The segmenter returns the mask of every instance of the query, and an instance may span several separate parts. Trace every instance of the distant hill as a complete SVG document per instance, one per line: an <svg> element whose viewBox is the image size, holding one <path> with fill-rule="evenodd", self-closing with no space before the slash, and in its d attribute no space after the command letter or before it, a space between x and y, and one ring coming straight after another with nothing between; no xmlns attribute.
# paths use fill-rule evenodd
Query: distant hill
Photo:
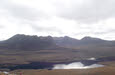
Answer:
<svg viewBox="0 0 115 75"><path fill-rule="evenodd" d="M80 40L66 36L64 37L54 37L50 36L44 37L41 36L39 37L35 35L33 36L20 34L16 34L18 35L15 35L8 39L4 41L1 41L0 44L0 48L5 49L12 49L27 50L32 50L47 49L66 49L66 47L71 47L72 49L72 47L87 46L107 46L105 47L110 46L115 46L115 41L110 41L104 40L97 38L89 37L85 37Z"/></svg>
<svg viewBox="0 0 115 75"><path fill-rule="evenodd" d="M0 61L1 61L0 63L12 63L14 64L19 63L24 64L30 62L37 62L41 61L41 62L45 61L50 62L66 62L82 60L94 57L94 58L109 57L114 57L115 55L115 41L109 41L98 38L90 37L89 36L85 37L80 40L73 38L72 38L68 36L63 37L59 37L45 36L47 37L39 36L39 37L35 35L34 36L19 34L17 34L6 40L0 42Z"/></svg>
<svg viewBox="0 0 115 75"><path fill-rule="evenodd" d="M66 46L67 47L72 46L76 46L79 42L80 40L75 39L67 36L63 37L54 37L54 39L57 45L62 46Z"/></svg>
<svg viewBox="0 0 115 75"><path fill-rule="evenodd" d="M18 34L16 35L15 35L7 40L3 41L0 45L0 48L15 49L29 50L40 49L46 49L51 48L56 46L56 44L54 42L53 38L50 36L44 37L32 36L26 35Z"/></svg>
<svg viewBox="0 0 115 75"><path fill-rule="evenodd" d="M57 45L61 46L70 47L84 46L90 46L94 45L99 46L115 46L115 41L111 41L105 40L99 38L89 37L90 36L85 37L80 40L76 39L66 36L64 37L54 37L54 39Z"/></svg>

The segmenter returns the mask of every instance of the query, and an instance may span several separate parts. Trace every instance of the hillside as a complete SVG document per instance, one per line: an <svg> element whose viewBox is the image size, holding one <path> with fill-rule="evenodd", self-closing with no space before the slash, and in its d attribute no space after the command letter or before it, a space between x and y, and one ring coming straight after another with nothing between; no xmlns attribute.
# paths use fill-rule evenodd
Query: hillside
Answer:
<svg viewBox="0 0 115 75"><path fill-rule="evenodd" d="M35 35L34 36L19 34L13 36L12 37L4 41L1 41L0 44L0 48L7 49L18 49L27 50L31 50L46 49L52 49L50 48L54 49L64 47L62 48L66 47L69 48L67 47L74 48L79 47L84 46L82 47L86 46L84 47L89 46L87 47L92 46L90 47L95 46L104 46L108 47L115 46L115 41L111 41L103 40L98 38L90 37L85 37L80 40L66 36L64 37L55 37L49 36L45 37L41 36L39 37Z"/></svg>
<svg viewBox="0 0 115 75"><path fill-rule="evenodd" d="M32 36L28 35L17 34L8 39L4 41L1 41L0 46L0 63L9 63L26 64L32 62L68 62L82 60L87 59L93 57L97 58L110 57L114 57L115 55L115 41L110 41L104 40L97 38L89 37L85 37L80 40L66 36L64 37L53 37L49 36L45 37L41 36L40 37L36 36Z"/></svg>
<svg viewBox="0 0 115 75"><path fill-rule="evenodd" d="M87 46L107 46L105 47L110 46L115 46L115 41L110 41L97 38L92 37L88 37L88 36L83 38L80 40L66 36L64 37L54 37L54 39L57 45L67 47L74 47Z"/></svg>
<svg viewBox="0 0 115 75"><path fill-rule="evenodd" d="M0 48L5 49L12 49L27 50L34 50L43 49L47 49L56 47L56 43L55 45L53 38L51 36L43 37L34 36L24 35L19 34L12 36L12 37L7 40L6 40L1 43L0 44Z"/></svg>

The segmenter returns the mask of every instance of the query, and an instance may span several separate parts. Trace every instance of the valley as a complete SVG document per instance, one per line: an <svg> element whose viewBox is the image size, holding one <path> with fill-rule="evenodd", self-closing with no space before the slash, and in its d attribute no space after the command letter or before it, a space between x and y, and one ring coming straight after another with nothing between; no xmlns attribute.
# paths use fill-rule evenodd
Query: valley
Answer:
<svg viewBox="0 0 115 75"><path fill-rule="evenodd" d="M96 38L88 37L82 38L84 39L79 40L72 38L65 36L67 37L61 37L61 39L59 38L49 36L47 37L41 37L25 35L19 35L19 34L12 37L7 40L3 41L0 42L0 67L1 71L3 68L5 70L9 69L11 73L12 72L17 72L15 73L22 72L23 74L24 75L31 75L31 73L34 75L38 75L36 74L43 75L52 75L55 73L56 73L55 75L76 75L74 74L80 75L84 74L87 75L91 75L91 74L95 75L99 75L103 74L106 75L106 71L107 69L107 73L111 75L115 72L112 71L115 70L114 64L115 58L115 42L113 41L109 41ZM89 65L98 63L104 65L104 67L95 68L91 69L82 69L70 70L52 70L53 65L58 64L68 64L73 62L81 62L85 65ZM97 60L88 60L91 58L95 58ZM102 72L104 73L101 73Z"/></svg>

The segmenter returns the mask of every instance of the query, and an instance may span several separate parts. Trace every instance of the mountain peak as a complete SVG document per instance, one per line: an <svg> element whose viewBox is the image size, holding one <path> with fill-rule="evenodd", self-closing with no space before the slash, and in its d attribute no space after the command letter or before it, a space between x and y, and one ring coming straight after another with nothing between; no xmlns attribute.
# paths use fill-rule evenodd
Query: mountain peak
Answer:
<svg viewBox="0 0 115 75"><path fill-rule="evenodd" d="M18 34L13 36L12 37L5 41L4 42L5 45L10 49L10 48L13 49L29 49L27 50L32 49L46 49L44 48L54 47L55 45L53 38L51 36L43 37L39 37L35 35L29 36L31 35Z"/></svg>
<svg viewBox="0 0 115 75"><path fill-rule="evenodd" d="M86 41L91 40L103 40L99 38L89 37L91 36L87 36L81 39L82 40L88 40Z"/></svg>

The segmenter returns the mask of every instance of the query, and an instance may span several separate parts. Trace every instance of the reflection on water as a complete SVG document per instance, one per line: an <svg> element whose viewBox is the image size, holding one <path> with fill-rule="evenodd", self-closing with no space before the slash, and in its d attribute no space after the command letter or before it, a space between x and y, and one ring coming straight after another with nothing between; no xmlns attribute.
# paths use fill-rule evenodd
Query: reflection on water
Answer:
<svg viewBox="0 0 115 75"><path fill-rule="evenodd" d="M54 65L53 69L85 69L92 68L103 67L105 65L98 64L94 64L86 66L82 63L80 62L72 62L74 63L66 64L58 64Z"/></svg>

